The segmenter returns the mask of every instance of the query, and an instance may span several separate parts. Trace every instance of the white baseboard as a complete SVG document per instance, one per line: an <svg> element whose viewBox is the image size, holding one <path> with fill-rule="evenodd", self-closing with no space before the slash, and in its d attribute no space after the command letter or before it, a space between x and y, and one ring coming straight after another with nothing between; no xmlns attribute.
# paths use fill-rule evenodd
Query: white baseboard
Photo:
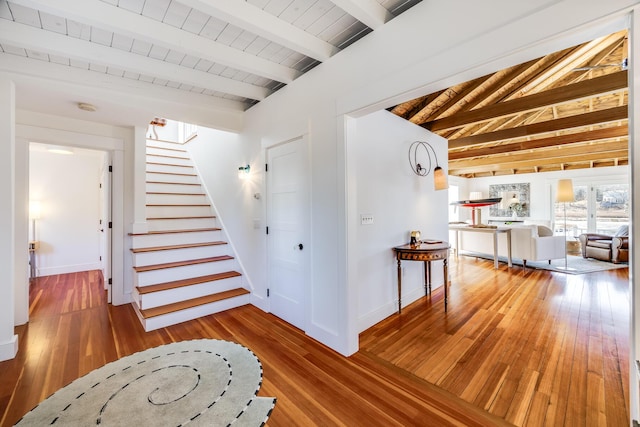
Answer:
<svg viewBox="0 0 640 427"><path fill-rule="evenodd" d="M360 333L392 315L397 314L398 308L398 303L396 298L386 304L358 318L358 331ZM424 287L419 287L406 294L403 293L402 300L403 308L409 305L425 295ZM442 284L432 284L432 292L437 288L442 286Z"/></svg>
<svg viewBox="0 0 640 427"><path fill-rule="evenodd" d="M70 265L53 267L41 268L38 269L38 277L50 276L53 275L73 273L94 270L102 270L102 265L99 261L95 263L93 263Z"/></svg>
<svg viewBox="0 0 640 427"><path fill-rule="evenodd" d="M12 359L16 356L18 349L18 335L14 335L8 342L0 343L0 361L3 361Z"/></svg>

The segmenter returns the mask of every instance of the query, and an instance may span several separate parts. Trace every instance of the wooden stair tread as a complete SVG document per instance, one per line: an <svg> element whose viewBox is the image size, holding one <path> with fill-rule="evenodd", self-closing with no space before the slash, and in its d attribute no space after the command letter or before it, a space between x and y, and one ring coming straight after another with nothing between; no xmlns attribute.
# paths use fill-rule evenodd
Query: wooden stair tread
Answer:
<svg viewBox="0 0 640 427"><path fill-rule="evenodd" d="M227 255L223 255L221 256L211 257L191 260L159 264L145 266L133 267L136 272L144 272L186 266L202 264L207 263L216 262L235 259L231 256Z"/></svg>
<svg viewBox="0 0 640 427"><path fill-rule="evenodd" d="M241 276L241 272L233 271L224 272L210 275L195 277L169 282L153 285L138 287L136 287L138 293L142 295L157 292L204 283L214 281Z"/></svg>
<svg viewBox="0 0 640 427"><path fill-rule="evenodd" d="M213 228L207 228L189 229L169 230L165 230L151 231L144 233L130 233L127 235L134 236L154 235L161 234L168 234L181 233L196 232L219 231L222 229L214 226Z"/></svg>
<svg viewBox="0 0 640 427"><path fill-rule="evenodd" d="M179 173L171 172L151 171L146 171L147 174L159 174L166 175L185 176L190 176L194 177L198 175L196 174Z"/></svg>
<svg viewBox="0 0 640 427"><path fill-rule="evenodd" d="M171 220L192 219L214 219L217 217L215 216L209 215L211 216L198 216L178 217L155 217L147 218L146 217L147 221L152 220Z"/></svg>
<svg viewBox="0 0 640 427"><path fill-rule="evenodd" d="M144 310L140 310L141 315L146 319L186 309L191 308L210 303L243 295L250 293L248 290L241 288L231 290L222 292L197 298L157 307Z"/></svg>
<svg viewBox="0 0 640 427"><path fill-rule="evenodd" d="M172 164L156 162L146 162L147 165L151 165L168 166L176 167L189 168L193 168L193 166L191 165L186 165Z"/></svg>
<svg viewBox="0 0 640 427"><path fill-rule="evenodd" d="M207 204L148 204L145 206L150 207L206 207L204 206L208 207L211 205Z"/></svg>
<svg viewBox="0 0 640 427"><path fill-rule="evenodd" d="M152 143L155 142L161 142L173 144L178 145L184 145L184 143L176 141L162 139L156 138L146 138L146 141L147 147L150 142Z"/></svg>
<svg viewBox="0 0 640 427"><path fill-rule="evenodd" d="M172 185L184 185L197 186L201 186L201 184L199 183L187 183L173 182L153 181L146 181L147 184L160 184L165 185L163 184Z"/></svg>
<svg viewBox="0 0 640 427"><path fill-rule="evenodd" d="M140 248L133 248L130 250L134 253L141 253L161 251L167 250L182 249L202 247L224 245L228 242L220 241L215 241L213 242L195 243L174 245L160 246Z"/></svg>
<svg viewBox="0 0 640 427"><path fill-rule="evenodd" d="M193 193L173 192L146 192L147 195L168 195L189 196L206 196L206 194L204 193Z"/></svg>
<svg viewBox="0 0 640 427"><path fill-rule="evenodd" d="M146 147L148 148L165 150L178 152L187 153L187 150L175 148L168 148L160 146L147 144Z"/></svg>
<svg viewBox="0 0 640 427"><path fill-rule="evenodd" d="M188 157L178 156L174 156L163 154L158 154L148 153L145 155L150 156L158 157L175 159L186 160L190 160L190 158Z"/></svg>

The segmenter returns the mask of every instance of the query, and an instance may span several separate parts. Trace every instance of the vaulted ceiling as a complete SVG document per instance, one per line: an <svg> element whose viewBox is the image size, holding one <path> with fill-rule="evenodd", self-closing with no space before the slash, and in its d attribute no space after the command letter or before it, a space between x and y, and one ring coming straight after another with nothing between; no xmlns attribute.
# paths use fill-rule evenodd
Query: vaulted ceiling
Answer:
<svg viewBox="0 0 640 427"><path fill-rule="evenodd" d="M188 102L235 112L244 111L413 6L421 0L85 0L0 0L0 71L64 81L72 81L143 94L154 91L166 99L182 100L188 95Z"/></svg>
<svg viewBox="0 0 640 427"><path fill-rule="evenodd" d="M616 33L475 79L401 104L388 110L449 140L449 175L473 177L577 169L628 164L628 136L627 31Z"/></svg>

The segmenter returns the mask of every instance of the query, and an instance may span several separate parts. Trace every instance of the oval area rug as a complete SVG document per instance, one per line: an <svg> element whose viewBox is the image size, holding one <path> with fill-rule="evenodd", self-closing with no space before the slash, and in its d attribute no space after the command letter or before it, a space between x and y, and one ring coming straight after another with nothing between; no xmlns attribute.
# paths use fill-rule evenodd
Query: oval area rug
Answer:
<svg viewBox="0 0 640 427"><path fill-rule="evenodd" d="M22 418L16 425L21 426L57 425L62 426L145 426L149 425L178 426L188 425L199 426L261 426L266 422L276 403L276 398L256 396L262 382L262 367L256 355L249 349L236 343L226 341L203 339L168 344L130 355L105 365L74 381L47 398Z"/></svg>

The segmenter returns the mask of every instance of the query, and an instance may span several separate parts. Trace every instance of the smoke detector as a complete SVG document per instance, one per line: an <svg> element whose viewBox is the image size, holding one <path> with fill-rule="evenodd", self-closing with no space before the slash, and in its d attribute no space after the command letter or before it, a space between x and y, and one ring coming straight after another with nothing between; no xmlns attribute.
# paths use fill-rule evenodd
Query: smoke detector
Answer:
<svg viewBox="0 0 640 427"><path fill-rule="evenodd" d="M93 112L94 112L98 109L93 105L88 103L79 102L77 105L79 109L86 111Z"/></svg>

